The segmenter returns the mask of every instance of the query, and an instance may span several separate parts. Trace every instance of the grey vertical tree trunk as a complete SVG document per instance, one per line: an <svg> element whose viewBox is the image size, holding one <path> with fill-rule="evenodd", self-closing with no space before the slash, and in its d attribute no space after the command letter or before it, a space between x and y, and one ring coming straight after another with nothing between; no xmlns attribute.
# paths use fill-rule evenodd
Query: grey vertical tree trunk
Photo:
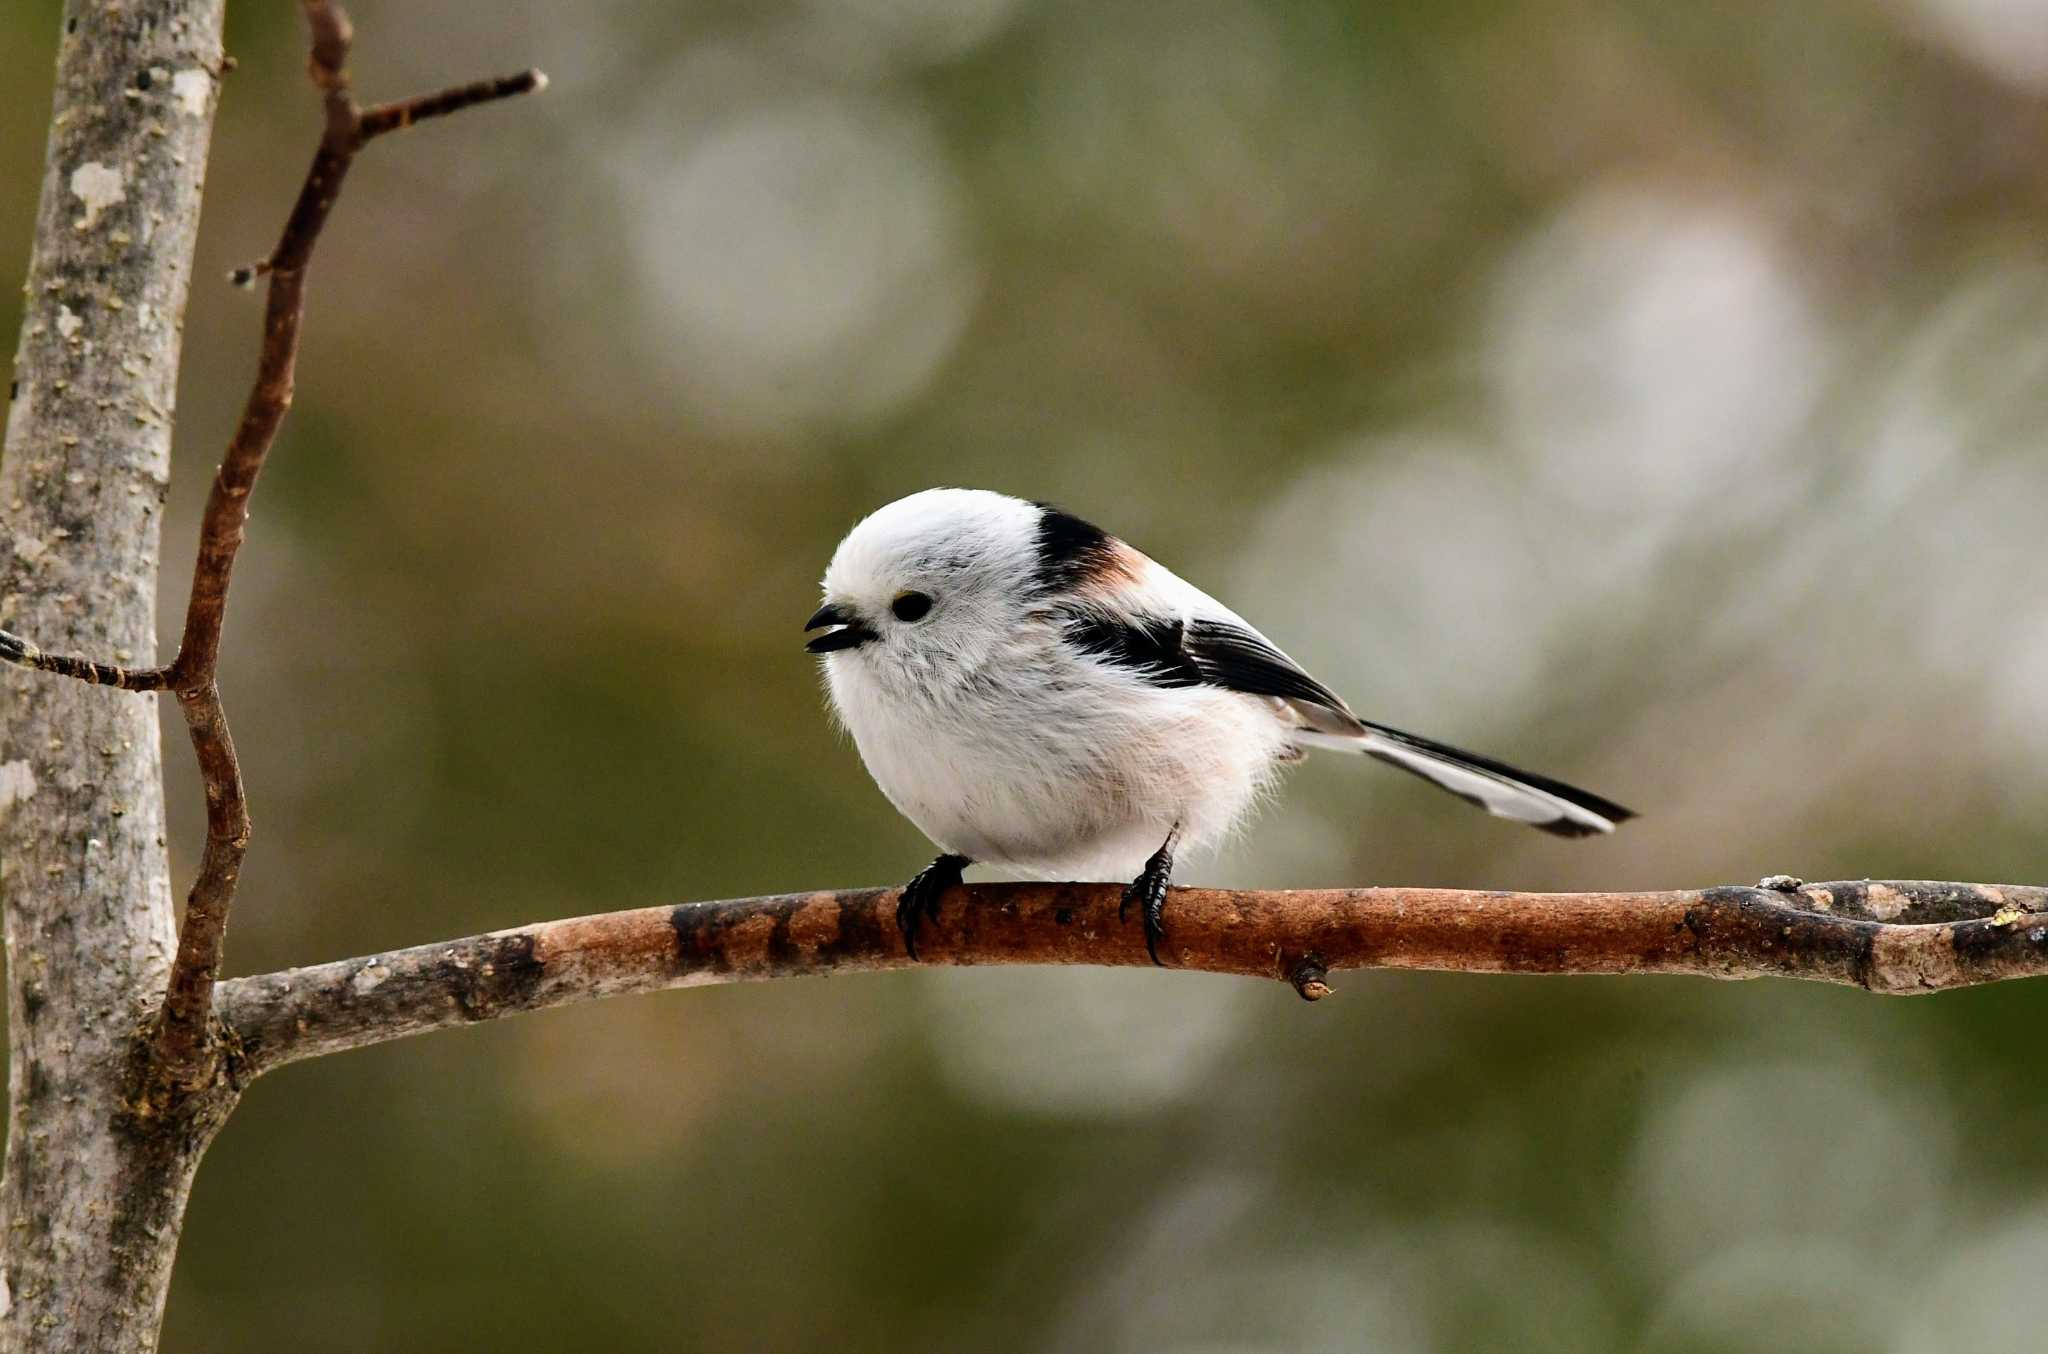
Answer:
<svg viewBox="0 0 2048 1354"><path fill-rule="evenodd" d="M0 1202L0 1351L154 1349L185 1194L224 1105L136 1106L128 1093L136 1033L161 995L173 944L156 700L11 669L0 681L0 893L8 960L11 1116ZM72 0L64 6L54 107L0 471L0 624L51 647L139 665L153 660L159 536L180 346L221 58L222 0L129 0L118 7Z"/></svg>

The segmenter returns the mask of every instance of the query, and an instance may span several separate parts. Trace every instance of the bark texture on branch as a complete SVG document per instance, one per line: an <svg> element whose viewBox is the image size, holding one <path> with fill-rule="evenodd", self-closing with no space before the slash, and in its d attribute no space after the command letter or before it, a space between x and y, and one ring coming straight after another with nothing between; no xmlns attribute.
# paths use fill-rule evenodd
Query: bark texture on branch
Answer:
<svg viewBox="0 0 2048 1354"><path fill-rule="evenodd" d="M150 1348L155 1338L185 1196L214 1119L198 1104L176 1125L144 1126L126 1103L135 1033L162 992L176 939L165 849L156 703L20 671L0 679L0 899L8 956L11 1120L0 1208L0 1351ZM146 666L153 658L160 511L166 485L180 341L221 60L222 0L133 0L117 8L71 0L63 9L54 106L0 474L0 624L59 644Z"/></svg>
<svg viewBox="0 0 2048 1354"><path fill-rule="evenodd" d="M1923 882L1785 883L1779 888L1718 888L1654 893L1544 894L1393 888L1289 891L1171 890L1161 956L1169 967L1286 980L1310 1000L1327 994L1332 970L1367 967L1542 974L1676 973L1725 978L1780 976L1859 986L1884 994L1922 993L2048 972L2048 888ZM225 982L215 1004L247 1076L296 1060L507 1015L621 994L744 980L911 967L894 920L898 890L865 889L650 908L560 921ZM1150 965L1140 925L1119 923L1119 885L1027 883L953 889L919 947L923 963Z"/></svg>

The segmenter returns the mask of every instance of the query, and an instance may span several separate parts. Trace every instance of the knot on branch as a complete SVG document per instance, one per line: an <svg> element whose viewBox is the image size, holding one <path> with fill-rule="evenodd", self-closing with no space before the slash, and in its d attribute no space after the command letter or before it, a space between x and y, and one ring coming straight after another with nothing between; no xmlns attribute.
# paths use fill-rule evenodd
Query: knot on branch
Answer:
<svg viewBox="0 0 2048 1354"><path fill-rule="evenodd" d="M1318 1001L1332 994L1334 990L1328 982L1328 969L1320 957L1311 951L1295 964L1289 974L1289 980L1302 999L1311 1002Z"/></svg>

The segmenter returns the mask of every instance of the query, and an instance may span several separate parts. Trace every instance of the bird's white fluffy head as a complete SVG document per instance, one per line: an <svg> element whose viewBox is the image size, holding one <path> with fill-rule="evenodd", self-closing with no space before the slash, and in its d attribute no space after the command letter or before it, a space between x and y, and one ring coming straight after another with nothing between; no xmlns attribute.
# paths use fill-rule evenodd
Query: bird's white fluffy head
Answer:
<svg viewBox="0 0 2048 1354"><path fill-rule="evenodd" d="M939 660L970 664L986 656L983 651L1031 601L1041 509L1032 503L986 490L934 488L905 497L880 508L858 523L840 544L823 578L824 600L876 632L878 641L840 654L886 665L926 666ZM891 611L897 599L915 591L931 598L930 612L914 622L899 621Z"/></svg>

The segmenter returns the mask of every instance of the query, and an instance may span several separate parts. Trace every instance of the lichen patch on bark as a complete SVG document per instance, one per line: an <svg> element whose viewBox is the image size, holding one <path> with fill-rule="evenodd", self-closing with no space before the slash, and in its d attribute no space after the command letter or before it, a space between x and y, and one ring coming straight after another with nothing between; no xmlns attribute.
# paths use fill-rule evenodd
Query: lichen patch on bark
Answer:
<svg viewBox="0 0 2048 1354"><path fill-rule="evenodd" d="M17 803L33 798L38 788L31 764L25 760L13 760L0 765L0 813L3 813Z"/></svg>
<svg viewBox="0 0 2048 1354"><path fill-rule="evenodd" d="M173 96L181 109L188 116L205 117L208 111L208 100L212 87L212 78L208 72L199 68L191 68L177 72L172 81Z"/></svg>
<svg viewBox="0 0 2048 1354"><path fill-rule="evenodd" d="M81 230L91 229L103 211L126 199L126 175L119 169L101 164L96 161L87 161L74 170L69 180L70 190L84 205L84 216L74 222L74 228Z"/></svg>

